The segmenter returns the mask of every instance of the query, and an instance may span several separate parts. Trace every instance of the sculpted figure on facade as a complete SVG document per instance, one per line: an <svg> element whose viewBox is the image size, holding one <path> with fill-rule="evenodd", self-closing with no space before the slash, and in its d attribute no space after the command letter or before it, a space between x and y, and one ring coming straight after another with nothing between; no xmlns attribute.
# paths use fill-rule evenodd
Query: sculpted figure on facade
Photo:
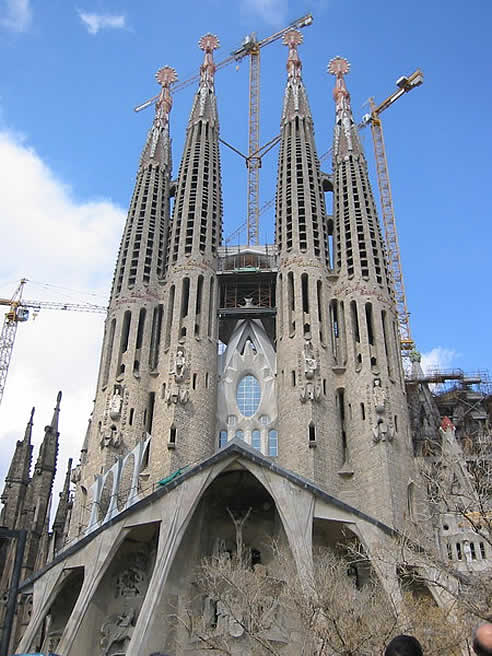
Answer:
<svg viewBox="0 0 492 656"><path fill-rule="evenodd" d="M102 636L100 642L102 656L125 656L132 635L135 622L135 611L132 607L122 610L119 614L111 616L108 621L103 624L101 628L101 632Z"/></svg>
<svg viewBox="0 0 492 656"><path fill-rule="evenodd" d="M120 386L116 386L112 397L111 398L109 408L109 414L112 420L117 420L120 418L123 399L121 395L121 391L119 387Z"/></svg>
<svg viewBox="0 0 492 656"><path fill-rule="evenodd" d="M386 405L387 397L386 392L381 385L381 379L375 378L373 385L373 402L375 413L375 419L373 427L373 436L374 442L387 441L392 441L393 435L386 416Z"/></svg>
<svg viewBox="0 0 492 656"><path fill-rule="evenodd" d="M304 354L304 375L307 380L311 380L313 379L318 368L318 363L315 357L313 346L311 340L307 339L305 341L303 356Z"/></svg>

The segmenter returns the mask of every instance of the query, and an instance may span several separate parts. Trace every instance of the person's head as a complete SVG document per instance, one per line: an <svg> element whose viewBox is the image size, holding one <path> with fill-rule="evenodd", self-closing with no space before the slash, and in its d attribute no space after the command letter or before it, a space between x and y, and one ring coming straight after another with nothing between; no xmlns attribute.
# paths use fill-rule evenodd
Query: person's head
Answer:
<svg viewBox="0 0 492 656"><path fill-rule="evenodd" d="M423 656L422 648L419 642L415 637L407 635L399 635L392 639L386 648L384 656Z"/></svg>
<svg viewBox="0 0 492 656"><path fill-rule="evenodd" d="M492 623L485 623L480 625L475 629L473 637L473 651L479 656L492 656Z"/></svg>

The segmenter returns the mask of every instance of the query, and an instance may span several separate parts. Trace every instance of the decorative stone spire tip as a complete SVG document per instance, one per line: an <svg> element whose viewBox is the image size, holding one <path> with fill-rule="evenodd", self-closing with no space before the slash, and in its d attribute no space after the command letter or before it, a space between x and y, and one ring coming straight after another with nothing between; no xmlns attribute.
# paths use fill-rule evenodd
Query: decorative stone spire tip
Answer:
<svg viewBox="0 0 492 656"><path fill-rule="evenodd" d="M289 47L289 52L287 62L288 78L300 78L300 74L302 67L302 63L297 52L297 48L303 41L303 36L298 30L292 29L284 34L282 41L285 45Z"/></svg>
<svg viewBox="0 0 492 656"><path fill-rule="evenodd" d="M210 33L208 33L200 38L198 45L205 53L203 62L200 68L200 86L208 86L209 88L213 88L214 76L216 69L215 63L213 57L213 51L220 47L220 43L218 37Z"/></svg>
<svg viewBox="0 0 492 656"><path fill-rule="evenodd" d="M336 105L336 109L337 115L344 112L351 113L350 100L350 95L345 84L344 75L348 74L350 70L350 64L348 60L340 56L336 56L330 60L327 70L332 75L336 76L336 82L333 94Z"/></svg>

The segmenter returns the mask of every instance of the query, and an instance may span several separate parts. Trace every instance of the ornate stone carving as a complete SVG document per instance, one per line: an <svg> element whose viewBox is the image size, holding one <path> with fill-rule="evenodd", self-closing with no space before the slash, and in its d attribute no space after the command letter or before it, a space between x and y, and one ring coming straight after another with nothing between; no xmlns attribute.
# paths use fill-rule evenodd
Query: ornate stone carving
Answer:
<svg viewBox="0 0 492 656"><path fill-rule="evenodd" d="M148 555L144 552L138 552L128 557L128 563L124 568L119 571L115 577L115 596L129 599L137 597L143 594L146 580L146 571L148 559Z"/></svg>
<svg viewBox="0 0 492 656"><path fill-rule="evenodd" d="M117 420L121 417L121 412L123 399L121 395L121 389L117 386L116 386L113 394L110 401L109 406L109 415L112 420Z"/></svg>
<svg viewBox="0 0 492 656"><path fill-rule="evenodd" d="M81 465L79 464L75 467L74 467L71 473L71 482L75 484L79 483L81 479Z"/></svg>
<svg viewBox="0 0 492 656"><path fill-rule="evenodd" d="M393 433L388 423L386 415L386 411L387 397L386 392L381 385L381 379L375 378L373 385L373 390L372 394L375 413L375 419L373 427L373 439L375 443L382 441L392 441L393 437Z"/></svg>
<svg viewBox="0 0 492 656"><path fill-rule="evenodd" d="M304 375L307 380L311 380L313 379L318 368L318 363L315 357L314 351L312 343L310 339L306 339L305 342L303 354L304 358Z"/></svg>
<svg viewBox="0 0 492 656"><path fill-rule="evenodd" d="M111 616L101 627L101 636L100 644L103 656L125 656L132 635L135 622L135 610L132 608L127 608L122 610L119 614Z"/></svg>
<svg viewBox="0 0 492 656"><path fill-rule="evenodd" d="M186 357L185 351L183 346L179 346L176 353L174 364L174 371L170 372L175 375L174 376L176 382L179 383L183 382L185 377L187 368Z"/></svg>
<svg viewBox="0 0 492 656"><path fill-rule="evenodd" d="M100 441L100 448L118 448L121 444L121 432L120 434L114 425L108 430L107 428L104 432Z"/></svg>

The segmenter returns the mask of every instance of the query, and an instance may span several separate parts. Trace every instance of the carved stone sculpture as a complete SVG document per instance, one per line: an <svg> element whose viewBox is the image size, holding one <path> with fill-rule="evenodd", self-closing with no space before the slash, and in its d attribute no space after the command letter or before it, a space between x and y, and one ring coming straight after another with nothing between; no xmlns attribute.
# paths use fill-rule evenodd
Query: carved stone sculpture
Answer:
<svg viewBox="0 0 492 656"><path fill-rule="evenodd" d="M393 438L393 434L388 424L386 416L386 391L382 388L380 379L376 378L373 385L373 402L376 416L373 428L373 438L375 443L382 441L392 441Z"/></svg>
<svg viewBox="0 0 492 656"><path fill-rule="evenodd" d="M112 420L117 420L120 418L122 405L123 400L118 387L115 390L110 402L110 411L109 413Z"/></svg>
<svg viewBox="0 0 492 656"><path fill-rule="evenodd" d="M101 628L101 632L102 636L100 642L103 656L126 656L127 648L131 638L135 622L135 610L131 608L123 609L121 613L110 617L108 621L103 624Z"/></svg>

